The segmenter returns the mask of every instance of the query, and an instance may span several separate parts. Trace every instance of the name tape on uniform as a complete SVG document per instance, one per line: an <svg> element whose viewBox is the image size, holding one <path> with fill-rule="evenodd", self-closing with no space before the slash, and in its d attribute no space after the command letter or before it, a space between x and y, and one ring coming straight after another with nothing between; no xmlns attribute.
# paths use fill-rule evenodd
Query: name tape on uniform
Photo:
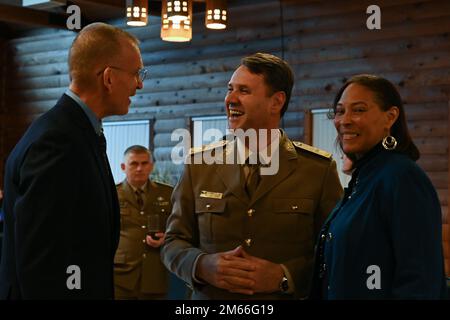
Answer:
<svg viewBox="0 0 450 320"><path fill-rule="evenodd" d="M202 198L203 198L222 199L223 195L223 193L214 192L206 191L202 190L204 191L201 191L200 196Z"/></svg>

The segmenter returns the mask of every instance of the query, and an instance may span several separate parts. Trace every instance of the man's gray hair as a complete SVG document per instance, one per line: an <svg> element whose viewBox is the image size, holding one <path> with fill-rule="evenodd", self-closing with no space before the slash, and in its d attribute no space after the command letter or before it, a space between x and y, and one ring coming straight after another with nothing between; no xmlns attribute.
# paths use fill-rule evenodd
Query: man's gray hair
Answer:
<svg viewBox="0 0 450 320"><path fill-rule="evenodd" d="M124 154L124 158L126 158L128 154L132 153L139 154L144 153L148 154L151 162L153 162L153 159L152 154L150 150L144 146L140 145L132 145L125 150Z"/></svg>

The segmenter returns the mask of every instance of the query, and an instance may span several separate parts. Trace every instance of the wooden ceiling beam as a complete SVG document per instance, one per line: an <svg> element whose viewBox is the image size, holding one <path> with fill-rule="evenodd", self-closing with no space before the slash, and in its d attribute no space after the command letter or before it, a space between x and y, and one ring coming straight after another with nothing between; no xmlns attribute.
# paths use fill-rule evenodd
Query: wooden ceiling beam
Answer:
<svg viewBox="0 0 450 320"><path fill-rule="evenodd" d="M96 1L88 0L76 0L72 1L69 1L75 4L81 4L85 3L90 4L101 5L114 7L121 8L125 8L126 0L94 0Z"/></svg>
<svg viewBox="0 0 450 320"><path fill-rule="evenodd" d="M126 4L126 0L94 0L96 1L90 0L76 0L71 2L78 3L90 3L103 5L108 6L116 7L125 8ZM201 3L205 3L205 0L194 0L194 2ZM152 2L161 2L161 0L157 0L159 1L149 1L149 5L152 5Z"/></svg>
<svg viewBox="0 0 450 320"><path fill-rule="evenodd" d="M3 4L0 3L0 22L12 23L53 28L66 29L66 22L68 15L25 7ZM125 8L126 0L94 0L96 1L88 0L69 0L66 4L78 4L82 7L83 4L100 6L108 6L116 8ZM153 12L160 12L161 8L161 1L150 1L149 4ZM204 4L205 0L194 0L194 10L198 12L200 8L204 10ZM90 22L84 16L82 19L82 24L84 25Z"/></svg>

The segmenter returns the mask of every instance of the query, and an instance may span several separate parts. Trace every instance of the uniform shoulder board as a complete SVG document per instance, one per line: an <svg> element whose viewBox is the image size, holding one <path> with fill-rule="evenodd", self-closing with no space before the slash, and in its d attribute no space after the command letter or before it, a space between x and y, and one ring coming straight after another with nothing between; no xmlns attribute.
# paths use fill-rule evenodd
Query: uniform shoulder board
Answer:
<svg viewBox="0 0 450 320"><path fill-rule="evenodd" d="M157 184L158 185L168 187L173 188L173 186L167 183L159 181L151 181Z"/></svg>
<svg viewBox="0 0 450 320"><path fill-rule="evenodd" d="M296 147L318 155L328 159L330 159L332 158L332 154L326 151L297 141L293 141L293 143Z"/></svg>
<svg viewBox="0 0 450 320"><path fill-rule="evenodd" d="M225 145L228 143L228 140L219 140L219 141L211 143L212 144L202 145L204 146L190 148L189 154L193 155L192 154L209 150L224 146Z"/></svg>

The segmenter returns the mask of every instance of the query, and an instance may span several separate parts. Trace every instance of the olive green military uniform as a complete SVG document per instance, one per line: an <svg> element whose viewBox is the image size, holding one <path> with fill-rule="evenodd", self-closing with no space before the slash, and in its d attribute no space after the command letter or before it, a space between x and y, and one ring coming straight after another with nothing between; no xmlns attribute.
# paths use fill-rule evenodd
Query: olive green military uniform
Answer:
<svg viewBox="0 0 450 320"><path fill-rule="evenodd" d="M166 239L161 252L164 264L195 291L191 294L193 299L289 299L306 297L312 276L313 254L316 237L322 224L341 196L342 190L336 169L336 164L329 153L298 142L293 142L282 132L279 151L279 169L277 174L261 176L261 181L250 199L245 191L242 166L238 164L186 164L180 181L176 187L172 196L173 210L167 222ZM287 269L295 285L295 293L290 295L281 293L259 294L248 296L229 292L210 285L196 283L192 276L194 263L199 254L223 252L234 249L241 244L249 254L276 263L282 263ZM197 154L214 151L217 155L227 151L226 144L236 144L236 141L223 141L203 148L201 151L191 153L191 161Z"/></svg>
<svg viewBox="0 0 450 320"><path fill-rule="evenodd" d="M146 244L147 222L147 217L151 214L159 214L162 227L164 227L168 216L171 211L170 197L173 190L171 186L148 180L142 197L144 201L143 211L140 210L135 192L125 179L123 182L117 185L117 189L120 205L121 224L119 245L115 255L114 264L114 279L117 299L134 297L138 292L140 297L163 296L167 294L169 283L167 270L161 262L160 253L160 248L154 248Z"/></svg>

